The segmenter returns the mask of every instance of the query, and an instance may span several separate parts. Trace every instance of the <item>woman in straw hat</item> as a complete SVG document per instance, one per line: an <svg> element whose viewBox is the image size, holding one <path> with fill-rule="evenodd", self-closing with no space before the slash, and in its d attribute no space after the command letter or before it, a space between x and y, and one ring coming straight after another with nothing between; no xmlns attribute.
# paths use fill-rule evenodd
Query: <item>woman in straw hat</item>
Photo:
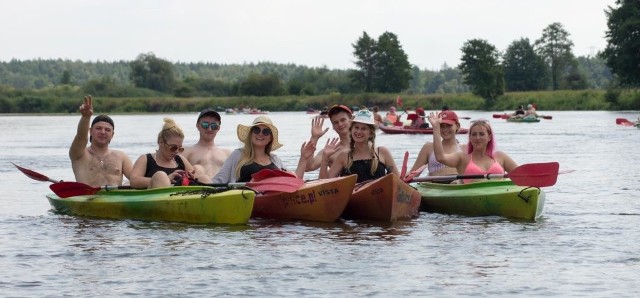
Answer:
<svg viewBox="0 0 640 298"><path fill-rule="evenodd" d="M278 130L268 116L259 116L253 120L252 125L245 125L239 124L237 128L237 135L240 141L244 143L243 148L235 149L226 160L220 170L213 179L213 183L221 183L250 182L252 174L256 173L263 169L281 170L286 171L286 168L281 159L272 152L282 147L278 139ZM297 177L302 179L307 160L311 159L315 151L315 143L311 142L304 142L301 148L301 157L295 173Z"/></svg>
<svg viewBox="0 0 640 298"><path fill-rule="evenodd" d="M400 175L389 150L383 146L375 147L376 129L372 113L368 110L359 110L352 121L350 129L351 135L350 148L335 152L339 150L337 138L328 140L323 152L322 165L320 168L319 178L329 178L354 174L358 175L357 182L361 182L379 178L391 172ZM336 153L333 163L328 170L326 166L332 153Z"/></svg>
<svg viewBox="0 0 640 298"><path fill-rule="evenodd" d="M440 128L440 124L443 120L443 115L437 115L432 112L428 118L433 127L433 133L434 153L437 160L447 166L456 168L458 173L465 175L486 174L503 174L514 170L517 166L516 162L511 159L505 152L495 150L497 147L494 133L488 120L478 120L472 121L469 130L469 140L467 146L466 152L457 151L450 153L445 153L442 144ZM469 183L475 181L471 179L464 179L463 183Z"/></svg>
<svg viewBox="0 0 640 298"><path fill-rule="evenodd" d="M183 142L184 138L184 134L181 128L170 118L164 118L164 124L158 135L157 140L158 148L155 153L143 154L135 161L130 181L130 185L135 188L154 188L171 186L173 184L182 184L183 177L187 177L193 180L198 180L201 182L208 182L210 178L200 171L196 172L188 160L180 154L184 151Z"/></svg>

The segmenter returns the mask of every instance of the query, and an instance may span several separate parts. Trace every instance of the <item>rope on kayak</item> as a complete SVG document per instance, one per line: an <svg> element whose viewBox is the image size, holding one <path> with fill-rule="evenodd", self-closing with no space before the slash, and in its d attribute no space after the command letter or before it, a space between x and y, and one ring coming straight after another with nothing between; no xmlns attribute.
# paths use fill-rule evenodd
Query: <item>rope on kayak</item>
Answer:
<svg viewBox="0 0 640 298"><path fill-rule="evenodd" d="M527 196L523 193L527 190L531 188L534 188L538 190L538 196L540 193L540 188L536 187L531 187L531 186L523 189L518 193L518 197L522 199L524 202L529 203L530 197L531 199L532 195Z"/></svg>

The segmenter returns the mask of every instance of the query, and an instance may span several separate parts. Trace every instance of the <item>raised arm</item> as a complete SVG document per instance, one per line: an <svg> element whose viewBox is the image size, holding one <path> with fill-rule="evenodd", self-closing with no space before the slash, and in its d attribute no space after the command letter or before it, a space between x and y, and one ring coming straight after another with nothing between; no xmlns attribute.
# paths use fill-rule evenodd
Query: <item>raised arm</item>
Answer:
<svg viewBox="0 0 640 298"><path fill-rule="evenodd" d="M91 95L84 96L84 103L78 108L81 113L81 117L77 127L77 131L69 150L69 156L72 161L80 159L85 153L85 149L88 143L89 139L90 118L93 114L92 99Z"/></svg>
<svg viewBox="0 0 640 298"><path fill-rule="evenodd" d="M316 149L316 143L312 141L304 142L301 146L300 156L298 164L295 173L298 178L303 179L307 164L313 157L314 153Z"/></svg>
<svg viewBox="0 0 640 298"><path fill-rule="evenodd" d="M314 142L316 145L319 140L329 129L329 127L323 129L324 122L324 118L320 117L321 116L317 116L312 119L311 130L311 137L309 142ZM317 155L311 158L307 161L305 171L313 171L319 168L321 164L322 155L319 152Z"/></svg>
<svg viewBox="0 0 640 298"><path fill-rule="evenodd" d="M336 177L338 175L332 176L330 174L329 163L330 157L338 151L338 146L340 142L339 138L332 138L327 140L327 142L322 152L321 162L319 175L319 179ZM332 167L336 166L337 160L334 160Z"/></svg>
<svg viewBox="0 0 640 298"><path fill-rule="evenodd" d="M457 152L446 154L444 151L442 143L442 139L440 131L441 118L435 112L431 112L429 116L429 121L432 126L433 130L433 149L436 160L445 165L451 167L457 167L460 162L460 158Z"/></svg>

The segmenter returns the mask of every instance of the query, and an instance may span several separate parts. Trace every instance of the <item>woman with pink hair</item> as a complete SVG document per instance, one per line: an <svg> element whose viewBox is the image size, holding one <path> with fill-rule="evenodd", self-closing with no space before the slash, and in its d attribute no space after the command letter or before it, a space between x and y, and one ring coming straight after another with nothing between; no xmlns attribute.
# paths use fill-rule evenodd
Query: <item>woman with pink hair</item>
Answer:
<svg viewBox="0 0 640 298"><path fill-rule="evenodd" d="M505 153L501 151L497 151L496 141L492 129L488 120L480 120L472 121L469 130L469 139L466 152L459 151L450 153L444 153L440 129L440 125L442 118L435 113L431 113L428 119L433 128L433 139L434 153L437 161L447 166L456 168L458 172L464 175L487 174L502 174L514 170L518 165ZM475 180L465 179L464 183L472 182Z"/></svg>

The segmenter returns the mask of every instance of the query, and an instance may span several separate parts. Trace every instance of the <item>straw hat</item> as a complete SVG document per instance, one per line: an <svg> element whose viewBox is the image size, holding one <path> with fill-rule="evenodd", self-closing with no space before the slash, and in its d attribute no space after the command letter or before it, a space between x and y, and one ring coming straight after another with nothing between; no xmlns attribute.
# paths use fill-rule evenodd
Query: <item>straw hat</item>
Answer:
<svg viewBox="0 0 640 298"><path fill-rule="evenodd" d="M283 145L279 143L278 138L278 130L273 124L270 118L266 116L259 116L254 119L253 123L249 126L239 124L237 128L237 135L240 141L244 143L247 139L248 134L251 133L252 127L259 125L264 125L268 127L272 132L272 136L271 151L274 151L279 148L283 146Z"/></svg>

